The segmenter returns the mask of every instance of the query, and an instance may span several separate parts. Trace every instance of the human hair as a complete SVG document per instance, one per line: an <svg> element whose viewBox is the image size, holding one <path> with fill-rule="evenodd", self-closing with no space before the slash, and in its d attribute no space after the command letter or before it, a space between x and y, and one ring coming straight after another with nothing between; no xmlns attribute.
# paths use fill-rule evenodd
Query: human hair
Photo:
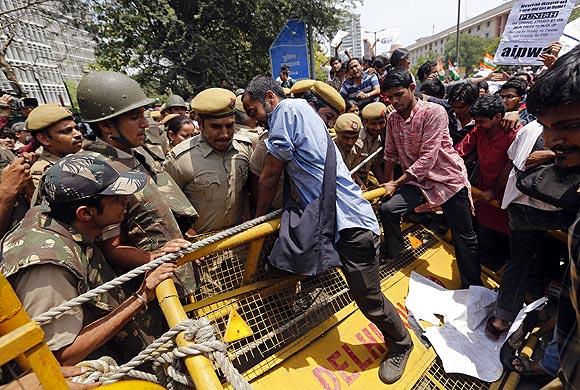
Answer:
<svg viewBox="0 0 580 390"><path fill-rule="evenodd" d="M386 67L387 64L385 60L381 57L376 57L372 63L372 67L376 69L378 69Z"/></svg>
<svg viewBox="0 0 580 390"><path fill-rule="evenodd" d="M489 83L488 85L487 81L483 80L484 81L479 81L477 84L478 89L484 89L487 93L489 90Z"/></svg>
<svg viewBox="0 0 580 390"><path fill-rule="evenodd" d="M569 52L558 59L553 67L541 74L534 85L527 93L527 108L530 113L534 115L540 115L551 108L572 103L580 103L580 46L577 46Z"/></svg>
<svg viewBox="0 0 580 390"><path fill-rule="evenodd" d="M166 123L166 129L168 132L170 131L175 134L178 133L185 124L192 124L193 126L193 122L189 117L185 116L178 116L174 118L173 118Z"/></svg>
<svg viewBox="0 0 580 390"><path fill-rule="evenodd" d="M47 214L54 219L64 223L69 224L76 220L76 212L78 208L83 206L96 208L99 215L103 212L103 208L102 201L105 195L95 195L90 197L73 201L49 202L50 212Z"/></svg>
<svg viewBox="0 0 580 390"><path fill-rule="evenodd" d="M424 93L429 96L436 97L442 99L445 97L445 86L440 80L436 79L430 79L423 82L420 87L420 92Z"/></svg>
<svg viewBox="0 0 580 390"><path fill-rule="evenodd" d="M360 109L356 101L350 99L346 99L348 100L345 100L345 111L346 113L350 112L351 108L355 106L359 108Z"/></svg>
<svg viewBox="0 0 580 390"><path fill-rule="evenodd" d="M237 110L234 111L235 119L235 123L238 124L244 124L250 120L251 118L244 112Z"/></svg>
<svg viewBox="0 0 580 390"><path fill-rule="evenodd" d="M477 99L470 109L470 113L472 117L479 117L492 118L499 114L503 117L506 111L503 101L501 97L497 95L487 95Z"/></svg>
<svg viewBox="0 0 580 390"><path fill-rule="evenodd" d="M525 71L518 71L511 77L514 78L520 78L520 76L525 76L528 83L531 83L533 80L533 76L529 73Z"/></svg>
<svg viewBox="0 0 580 390"><path fill-rule="evenodd" d="M437 63L429 60L420 65L417 71L417 77L419 81L423 82L427 79L428 75L432 73L433 69L437 67Z"/></svg>
<svg viewBox="0 0 580 390"><path fill-rule="evenodd" d="M517 93L520 97L525 95L527 91L528 87L528 83L522 79L518 77L511 77L509 80L500 87L500 91L503 91L507 89L515 89Z"/></svg>
<svg viewBox="0 0 580 390"><path fill-rule="evenodd" d="M362 65L363 63L361 59L357 57L353 57L348 60L346 68L348 72L349 69L350 71L350 66L351 62L356 60L357 61Z"/></svg>
<svg viewBox="0 0 580 390"><path fill-rule="evenodd" d="M286 97L283 89L278 82L271 77L267 75L258 75L253 78L248 84L245 89L244 96L248 96L253 100L257 100L264 104L267 91L271 91L281 99L283 99Z"/></svg>
<svg viewBox="0 0 580 390"><path fill-rule="evenodd" d="M327 106L325 102L321 99L317 98L319 97L311 91L306 91L302 97L304 99L309 103L317 110L319 110L319 109Z"/></svg>
<svg viewBox="0 0 580 390"><path fill-rule="evenodd" d="M338 57L332 57L329 62L331 66L336 62L338 61L338 62L342 63L341 59Z"/></svg>
<svg viewBox="0 0 580 390"><path fill-rule="evenodd" d="M288 73L289 71L289 67L286 65L282 65L280 71L282 73Z"/></svg>
<svg viewBox="0 0 580 390"><path fill-rule="evenodd" d="M467 81L454 84L448 89L448 101L450 105L456 102L462 102L470 106L474 104L479 97L479 88L473 83Z"/></svg>
<svg viewBox="0 0 580 390"><path fill-rule="evenodd" d="M409 88L413 84L413 80L411 75L408 71L404 69L397 68L390 71L385 77L381 84L381 91L384 92L391 88L399 88L397 87Z"/></svg>

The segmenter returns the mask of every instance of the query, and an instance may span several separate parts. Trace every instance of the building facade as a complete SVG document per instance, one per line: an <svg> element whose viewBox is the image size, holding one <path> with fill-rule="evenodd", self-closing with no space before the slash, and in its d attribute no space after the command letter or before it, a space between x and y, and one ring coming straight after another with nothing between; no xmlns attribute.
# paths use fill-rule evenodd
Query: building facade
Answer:
<svg viewBox="0 0 580 390"><path fill-rule="evenodd" d="M340 52L343 53L347 48L351 55L351 56L361 58L363 57L362 42L361 25L360 18L360 14L351 14L344 22L341 29L349 33L343 40L343 42L340 48Z"/></svg>
<svg viewBox="0 0 580 390"><path fill-rule="evenodd" d="M58 18L52 17L41 8L32 6L26 7L28 0L0 0L0 12L5 13L11 10L24 8L20 11L7 13L8 18L1 21L3 29L1 38L4 43L10 34L14 37L6 50L6 60L13 66L17 79L27 95L38 99L39 103L59 103L70 106L71 102L65 86L65 82L71 82L77 84L88 69L89 65L94 62L94 42L89 33L73 26L72 20L62 15Z"/></svg>
<svg viewBox="0 0 580 390"><path fill-rule="evenodd" d="M477 16L460 23L460 33L465 34L474 35L487 38L494 38L501 37L505 28L510 11L513 5L514 1L512 0ZM443 57L447 43L449 39L456 39L456 25L443 31L428 37L424 37L417 39L415 43L407 47L410 52L410 59L413 67L421 56L431 56L435 57L439 56Z"/></svg>

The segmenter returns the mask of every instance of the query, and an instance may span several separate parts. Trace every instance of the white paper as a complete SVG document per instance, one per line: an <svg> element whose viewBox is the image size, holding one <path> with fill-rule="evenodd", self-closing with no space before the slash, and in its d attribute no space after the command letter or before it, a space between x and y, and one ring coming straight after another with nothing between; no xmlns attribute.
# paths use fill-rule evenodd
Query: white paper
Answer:
<svg viewBox="0 0 580 390"><path fill-rule="evenodd" d="M504 65L542 65L538 58L544 48L549 47L551 43L560 39L564 28L575 5L575 0L548 1L540 0L516 0L511 10L498 48L495 54L494 63Z"/></svg>
<svg viewBox="0 0 580 390"><path fill-rule="evenodd" d="M580 17L565 26L562 36L559 41L562 45L562 48L559 54L561 56L567 53L580 43Z"/></svg>
<svg viewBox="0 0 580 390"><path fill-rule="evenodd" d="M338 46L343 40L346 36L350 34L349 32L341 30L338 30L331 42L330 45L332 47L338 47Z"/></svg>
<svg viewBox="0 0 580 390"><path fill-rule="evenodd" d="M459 373L472 376L487 382L493 382L500 378L503 368L500 359L500 350L505 340L515 332L521 325L527 313L536 309L546 302L548 298L542 298L522 309L508 332L503 334L497 341L491 340L485 333L485 327L487 319L492 313L497 293L484 287L473 286L468 290L446 290L429 280L412 271L409 281L409 292L406 301L407 308L415 318L431 322L436 325L440 322L434 314L445 316L445 324L441 326L433 326L426 329L425 334L442 360L444 370L448 373Z"/></svg>

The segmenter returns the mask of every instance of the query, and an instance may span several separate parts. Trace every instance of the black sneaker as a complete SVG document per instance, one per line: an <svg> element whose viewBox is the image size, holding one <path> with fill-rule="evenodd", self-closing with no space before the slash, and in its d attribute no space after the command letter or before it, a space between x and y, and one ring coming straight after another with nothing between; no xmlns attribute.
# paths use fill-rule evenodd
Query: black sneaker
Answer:
<svg viewBox="0 0 580 390"><path fill-rule="evenodd" d="M394 345L382 362L379 368L379 376L382 381L387 384L393 384L401 378L404 372L407 361L413 348L413 344L405 346Z"/></svg>

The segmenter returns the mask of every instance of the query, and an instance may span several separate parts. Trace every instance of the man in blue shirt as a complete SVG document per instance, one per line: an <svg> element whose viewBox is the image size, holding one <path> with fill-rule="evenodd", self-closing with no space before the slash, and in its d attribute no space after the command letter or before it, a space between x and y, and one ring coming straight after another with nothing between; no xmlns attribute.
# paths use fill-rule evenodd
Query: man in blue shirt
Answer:
<svg viewBox="0 0 580 390"><path fill-rule="evenodd" d="M346 100L352 100L356 101L360 109L364 108L367 104L378 101L380 93L380 86L378 78L376 74L371 74L364 72L360 60L357 58L353 58L349 60L348 65L349 78L345 79L341 88L340 91L341 96Z"/></svg>
<svg viewBox="0 0 580 390"><path fill-rule="evenodd" d="M321 195L328 138L326 126L322 120L307 102L301 99L286 99L283 91L277 82L268 76L256 76L248 85L242 99L246 113L253 118L269 126L269 135L266 142L268 153L260 179L256 212L257 216L264 215L272 203L281 174L285 171L294 184L302 204L307 205ZM338 157L336 171L336 248L340 256L345 276L354 299L365 316L379 328L390 345L389 352L381 364L378 375L385 383L394 383L401 377L413 346L410 336L393 306L382 293L380 286L378 250L380 229L370 203L363 198L361 190L353 181L342 159Z"/></svg>

